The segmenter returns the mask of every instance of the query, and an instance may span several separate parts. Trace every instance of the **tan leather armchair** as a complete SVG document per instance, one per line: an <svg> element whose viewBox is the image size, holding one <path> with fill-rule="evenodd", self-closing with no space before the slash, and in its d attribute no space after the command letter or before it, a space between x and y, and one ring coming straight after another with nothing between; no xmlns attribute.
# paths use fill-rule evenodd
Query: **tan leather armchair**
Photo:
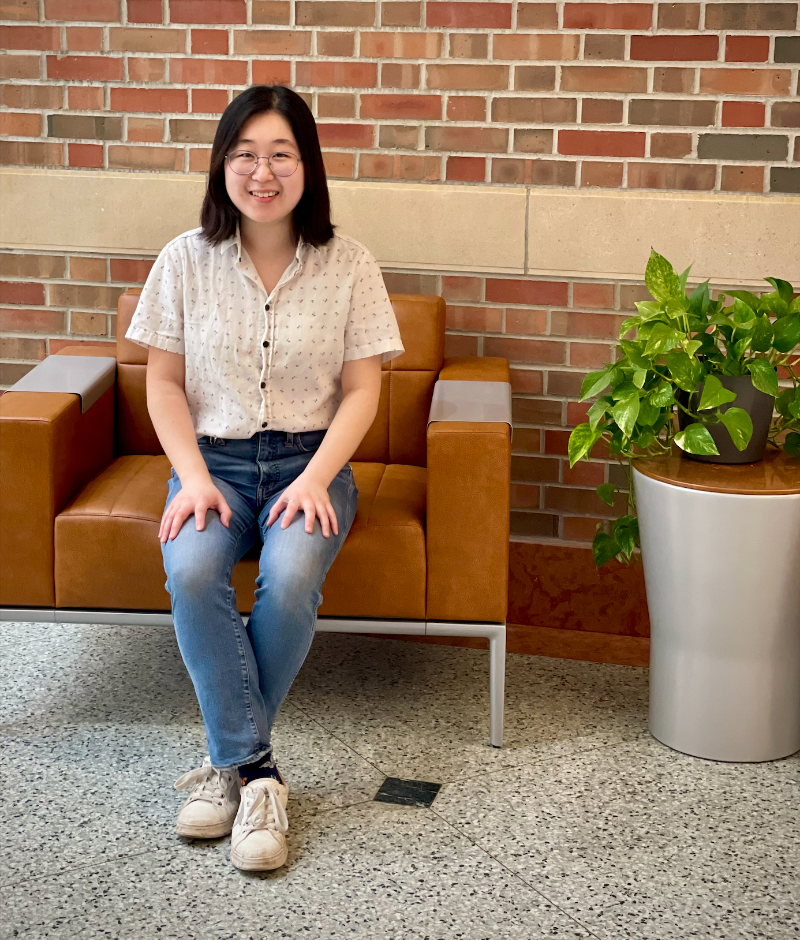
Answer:
<svg viewBox="0 0 800 940"><path fill-rule="evenodd" d="M406 352L383 366L381 398L377 417L351 462L359 492L357 518L325 582L317 629L328 631L488 637L490 644L491 743L499 747L502 740L510 478L510 391L507 361L494 358L444 358L445 304L438 296L393 295L392 300ZM160 446L146 408L145 381L147 350L124 339L140 291L128 290L119 300L116 363L98 347L68 346L59 355L103 360L69 360L79 379L63 378L65 362L51 357L0 398L0 619L127 623L172 622L157 534L171 467ZM252 610L258 555L252 554L236 566L232 578L241 612Z"/></svg>

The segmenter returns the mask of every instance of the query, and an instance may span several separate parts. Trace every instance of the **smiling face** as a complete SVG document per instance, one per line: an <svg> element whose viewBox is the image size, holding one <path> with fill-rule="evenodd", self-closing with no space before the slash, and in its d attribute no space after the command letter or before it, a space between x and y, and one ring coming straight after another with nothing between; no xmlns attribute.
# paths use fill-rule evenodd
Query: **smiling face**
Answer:
<svg viewBox="0 0 800 940"><path fill-rule="evenodd" d="M272 158L279 154L300 157L300 151L290 126L284 118L275 112L266 112L257 115L245 123L237 140L229 151L229 155L246 152L262 158L254 172L248 175L239 175L232 170L228 159L225 163L225 180L228 197L242 215L242 223L246 220L259 225L291 225L291 215L303 195L305 182L303 163L299 162L295 171L289 176L276 176L266 161L266 157ZM272 162L277 166L280 157Z"/></svg>

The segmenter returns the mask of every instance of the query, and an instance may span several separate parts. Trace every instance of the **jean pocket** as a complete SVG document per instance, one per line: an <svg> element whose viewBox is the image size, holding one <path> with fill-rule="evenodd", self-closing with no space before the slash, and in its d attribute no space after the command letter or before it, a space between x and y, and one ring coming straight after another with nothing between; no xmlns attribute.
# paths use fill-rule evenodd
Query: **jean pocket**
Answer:
<svg viewBox="0 0 800 940"><path fill-rule="evenodd" d="M327 433L325 429L312 431L294 433L293 439L299 451L306 453L311 453L317 450Z"/></svg>

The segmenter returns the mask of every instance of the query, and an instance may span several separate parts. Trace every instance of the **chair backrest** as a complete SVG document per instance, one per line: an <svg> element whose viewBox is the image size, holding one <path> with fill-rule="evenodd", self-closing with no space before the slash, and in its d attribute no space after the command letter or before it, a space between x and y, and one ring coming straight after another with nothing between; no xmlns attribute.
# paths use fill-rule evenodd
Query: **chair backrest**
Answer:
<svg viewBox="0 0 800 940"><path fill-rule="evenodd" d="M405 351L402 355L383 365L381 395L376 419L353 457L357 461L426 465L426 425L434 385L443 364L445 325L445 304L442 298L434 296L397 294L391 296ZM117 357L118 363L116 433L116 452L123 455L163 453L147 410L145 380L148 350L126 339L125 334L133 316L141 289L129 289L119 298L117 322Z"/></svg>

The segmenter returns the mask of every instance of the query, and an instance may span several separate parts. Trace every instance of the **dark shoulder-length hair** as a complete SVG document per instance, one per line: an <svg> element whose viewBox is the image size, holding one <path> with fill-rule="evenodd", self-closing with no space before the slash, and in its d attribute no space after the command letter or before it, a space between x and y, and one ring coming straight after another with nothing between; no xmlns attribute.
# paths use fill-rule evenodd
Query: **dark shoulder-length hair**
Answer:
<svg viewBox="0 0 800 940"><path fill-rule="evenodd" d="M311 111L300 96L285 86L253 85L243 92L228 105L219 121L212 148L207 187L201 212L202 235L213 246L234 235L240 214L229 198L225 182L225 158L241 135L242 128L249 119L261 113L274 112L283 117L290 126L299 147L304 169L304 192L293 212L292 222L295 236L318 248L334 236L330 215L330 200L316 125Z"/></svg>

